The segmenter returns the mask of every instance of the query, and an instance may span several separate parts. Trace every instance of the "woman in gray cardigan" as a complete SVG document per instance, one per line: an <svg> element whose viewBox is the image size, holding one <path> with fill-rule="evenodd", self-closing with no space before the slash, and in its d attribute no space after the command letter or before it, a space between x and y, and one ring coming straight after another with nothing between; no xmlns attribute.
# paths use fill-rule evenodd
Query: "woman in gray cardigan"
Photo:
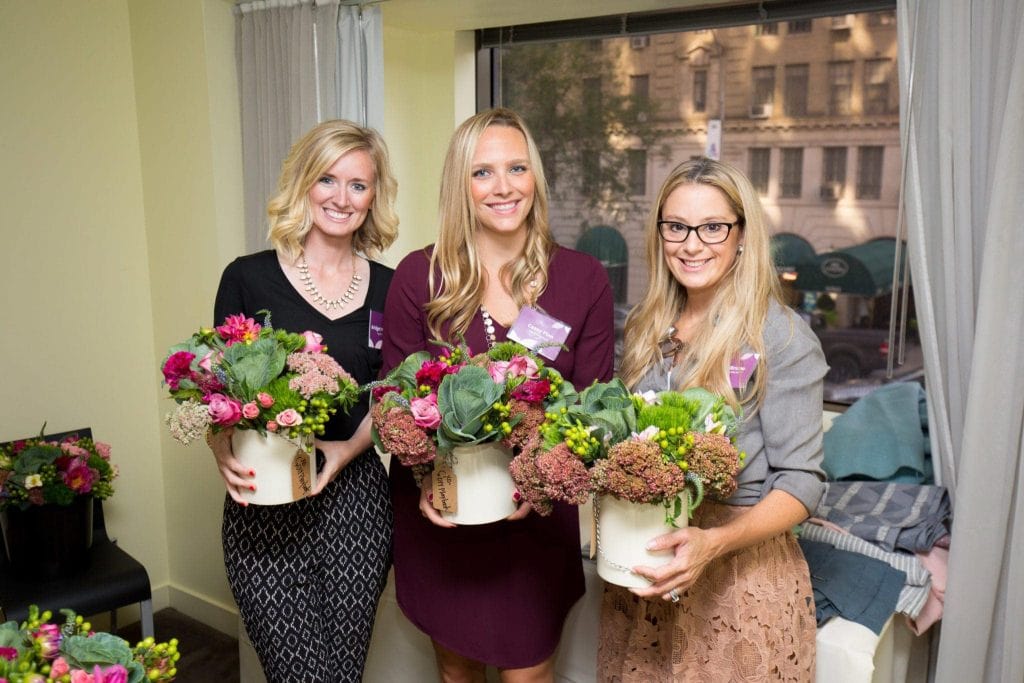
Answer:
<svg viewBox="0 0 1024 683"><path fill-rule="evenodd" d="M704 387L722 395L745 415L736 445L748 455L735 492L727 501L705 501L688 527L651 540L650 550L672 549L675 557L663 567L634 567L634 571L652 582L648 588L627 590L609 585L603 599L598 667L601 680L632 681L811 680L814 669L815 615L807 566L790 529L810 515L823 493L821 412L823 378L827 369L819 342L804 322L783 304L770 255L767 225L757 194L745 176L731 165L702 158L685 162L668 174L648 223L647 254L651 275L649 290L627 319L622 377L636 391Z"/></svg>

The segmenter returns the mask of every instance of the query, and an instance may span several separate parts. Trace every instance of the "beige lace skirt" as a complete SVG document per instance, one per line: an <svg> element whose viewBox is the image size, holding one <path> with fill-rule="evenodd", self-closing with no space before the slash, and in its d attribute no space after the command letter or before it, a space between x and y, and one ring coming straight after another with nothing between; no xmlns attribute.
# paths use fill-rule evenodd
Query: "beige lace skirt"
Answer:
<svg viewBox="0 0 1024 683"><path fill-rule="evenodd" d="M814 673L816 623L808 568L794 536L787 532L754 546L722 557L710 563L704 573L676 604L660 599L640 599L624 588L607 585L603 597L598 654L598 680L619 683L673 681L720 683L739 681L813 681ZM692 524L705 528L721 525L749 509L707 501L698 510Z"/></svg>

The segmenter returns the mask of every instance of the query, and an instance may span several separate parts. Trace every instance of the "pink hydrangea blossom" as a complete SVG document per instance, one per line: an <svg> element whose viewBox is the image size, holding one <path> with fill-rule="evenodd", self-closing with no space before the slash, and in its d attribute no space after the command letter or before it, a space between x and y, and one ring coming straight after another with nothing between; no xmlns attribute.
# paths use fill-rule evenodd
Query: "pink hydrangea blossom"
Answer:
<svg viewBox="0 0 1024 683"><path fill-rule="evenodd" d="M341 381L354 382L349 374L330 356L326 354L312 354L299 352L290 354L287 359L287 365L290 370L300 373L289 381L289 388L299 392L307 399L320 392L326 392L332 394L338 393Z"/></svg>
<svg viewBox="0 0 1024 683"><path fill-rule="evenodd" d="M410 412L416 425L424 429L436 429L441 421L441 416L437 406L437 398L435 394L431 394L423 398L413 398L410 402Z"/></svg>
<svg viewBox="0 0 1024 683"><path fill-rule="evenodd" d="M226 346L230 346L236 343L251 343L259 338L259 334L261 329L261 325L255 322L252 318L248 318L241 314L236 315L229 315L225 320L225 324L217 327L216 330L219 335L225 342Z"/></svg>
<svg viewBox="0 0 1024 683"><path fill-rule="evenodd" d="M326 346L322 344L323 339L322 335L312 331L307 330L301 334L307 340L301 352L310 353L319 353L325 351Z"/></svg>
<svg viewBox="0 0 1024 683"><path fill-rule="evenodd" d="M241 405L239 401L219 393L215 393L209 397L208 410L213 424L220 426L230 426L235 424L241 420Z"/></svg>
<svg viewBox="0 0 1024 683"><path fill-rule="evenodd" d="M110 460L111 446L108 444L103 442L95 441L94 444L95 447L100 456L105 460Z"/></svg>
<svg viewBox="0 0 1024 683"><path fill-rule="evenodd" d="M302 417L300 413L294 409L290 408L280 412L275 416L275 420L280 427L293 427L302 423Z"/></svg>

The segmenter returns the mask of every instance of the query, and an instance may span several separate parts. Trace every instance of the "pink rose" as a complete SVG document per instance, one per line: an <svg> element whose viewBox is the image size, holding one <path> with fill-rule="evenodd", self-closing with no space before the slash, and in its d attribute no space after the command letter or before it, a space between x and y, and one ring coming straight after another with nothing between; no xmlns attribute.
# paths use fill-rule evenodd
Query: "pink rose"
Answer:
<svg viewBox="0 0 1024 683"><path fill-rule="evenodd" d="M213 424L220 426L228 426L236 424L241 418L241 406L240 402L236 400L219 393L215 393L210 395L208 407L208 411Z"/></svg>
<svg viewBox="0 0 1024 683"><path fill-rule="evenodd" d="M70 672L70 679L71 683L95 683L92 675L80 669L77 669Z"/></svg>
<svg viewBox="0 0 1024 683"><path fill-rule="evenodd" d="M538 372L538 367L536 363L532 358L525 356L514 356L508 363L508 374L512 376L525 376L529 378L535 377Z"/></svg>
<svg viewBox="0 0 1024 683"><path fill-rule="evenodd" d="M275 418L276 421L279 426L288 427L293 427L302 423L302 416L294 409L289 408L277 414Z"/></svg>
<svg viewBox="0 0 1024 683"><path fill-rule="evenodd" d="M51 663L51 678L59 678L70 672L70 668L63 657L58 657Z"/></svg>
<svg viewBox="0 0 1024 683"><path fill-rule="evenodd" d="M441 416L437 407L437 402L436 395L432 394L425 398L413 398L410 402L410 412L417 426L426 429L434 429L441 423Z"/></svg>
<svg viewBox="0 0 1024 683"><path fill-rule="evenodd" d="M208 373L212 373L212 360L215 352L212 350L203 356L203 358L198 362L198 366Z"/></svg>
<svg viewBox="0 0 1024 683"><path fill-rule="evenodd" d="M268 432L277 432L279 428L278 423L272 420L267 422L266 428Z"/></svg>
<svg viewBox="0 0 1024 683"><path fill-rule="evenodd" d="M325 352L326 346L322 344L323 339L322 335L308 330L302 333L302 334L306 341L305 345L301 352L312 353Z"/></svg>
<svg viewBox="0 0 1024 683"><path fill-rule="evenodd" d="M509 361L494 361L489 363L487 368L492 380L497 384L504 384L507 375L509 371Z"/></svg>
<svg viewBox="0 0 1024 683"><path fill-rule="evenodd" d="M259 416L260 409L256 402L252 401L244 404L242 407L242 416L247 419L253 419Z"/></svg>
<svg viewBox="0 0 1024 683"><path fill-rule="evenodd" d="M262 408L267 408L271 407L274 403L274 398L269 394L265 392L259 392L257 395L257 400Z"/></svg>

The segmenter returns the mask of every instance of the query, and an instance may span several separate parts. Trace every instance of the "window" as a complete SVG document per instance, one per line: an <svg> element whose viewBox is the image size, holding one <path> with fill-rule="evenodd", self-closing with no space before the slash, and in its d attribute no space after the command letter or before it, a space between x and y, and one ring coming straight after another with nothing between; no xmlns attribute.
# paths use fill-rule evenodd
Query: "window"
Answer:
<svg viewBox="0 0 1024 683"><path fill-rule="evenodd" d="M755 25L755 35L761 36L764 35L778 35L778 22L767 22Z"/></svg>
<svg viewBox="0 0 1024 683"><path fill-rule="evenodd" d="M881 193L883 152L884 148L880 146L860 146L858 150L857 186L856 195L858 199L880 199Z"/></svg>
<svg viewBox="0 0 1024 683"><path fill-rule="evenodd" d="M627 182L628 190L631 195L645 195L647 191L647 151L643 149L630 149L627 154L628 162L627 170L628 174Z"/></svg>
<svg viewBox="0 0 1024 683"><path fill-rule="evenodd" d="M707 79L708 73L706 69L701 69L693 71L692 107L695 113L705 112L707 107Z"/></svg>
<svg viewBox="0 0 1024 683"><path fill-rule="evenodd" d="M755 189L762 196L767 195L770 175L770 148L751 148L749 151L748 175Z"/></svg>
<svg viewBox="0 0 1024 683"><path fill-rule="evenodd" d="M807 114L808 79L809 66L805 64L785 65L785 115L790 116L803 116Z"/></svg>
<svg viewBox="0 0 1024 683"><path fill-rule="evenodd" d="M782 174L780 190L780 198L799 198L802 193L803 148L783 148L781 152L782 168Z"/></svg>
<svg viewBox="0 0 1024 683"><path fill-rule="evenodd" d="M889 59L872 59L864 62L864 114L885 114L889 112L889 83L892 64Z"/></svg>
<svg viewBox="0 0 1024 683"><path fill-rule="evenodd" d="M821 195L824 200L835 200L840 198L844 189L846 180L847 147L824 147L823 152L822 185Z"/></svg>
<svg viewBox="0 0 1024 683"><path fill-rule="evenodd" d="M896 15L895 10L884 10L886 11L873 12L868 14L868 27L872 28L892 26L896 26Z"/></svg>
<svg viewBox="0 0 1024 683"><path fill-rule="evenodd" d="M583 79L582 87L583 93L583 107L585 111L597 111L601 108L602 102L602 92L601 94L602 80L600 77L589 77Z"/></svg>
<svg viewBox="0 0 1024 683"><path fill-rule="evenodd" d="M599 181L600 167L600 154L597 150L583 149L580 153L580 175L581 191L585 194L593 194L599 189L598 185Z"/></svg>
<svg viewBox="0 0 1024 683"><path fill-rule="evenodd" d="M753 67L752 74L753 87L752 92L752 105L769 105L773 103L774 99L775 75L775 66Z"/></svg>
<svg viewBox="0 0 1024 683"><path fill-rule="evenodd" d="M828 114L835 116L842 116L849 115L851 111L852 84L853 80L853 63L849 61L837 61L828 63L829 81L829 95Z"/></svg>
<svg viewBox="0 0 1024 683"><path fill-rule="evenodd" d="M792 21L788 22L787 30L789 34L808 33L812 31L812 19L802 19L800 20Z"/></svg>
<svg viewBox="0 0 1024 683"><path fill-rule="evenodd" d="M631 95L641 101L647 101L649 98L649 76L645 74L646 75L632 75L630 78L630 91Z"/></svg>

